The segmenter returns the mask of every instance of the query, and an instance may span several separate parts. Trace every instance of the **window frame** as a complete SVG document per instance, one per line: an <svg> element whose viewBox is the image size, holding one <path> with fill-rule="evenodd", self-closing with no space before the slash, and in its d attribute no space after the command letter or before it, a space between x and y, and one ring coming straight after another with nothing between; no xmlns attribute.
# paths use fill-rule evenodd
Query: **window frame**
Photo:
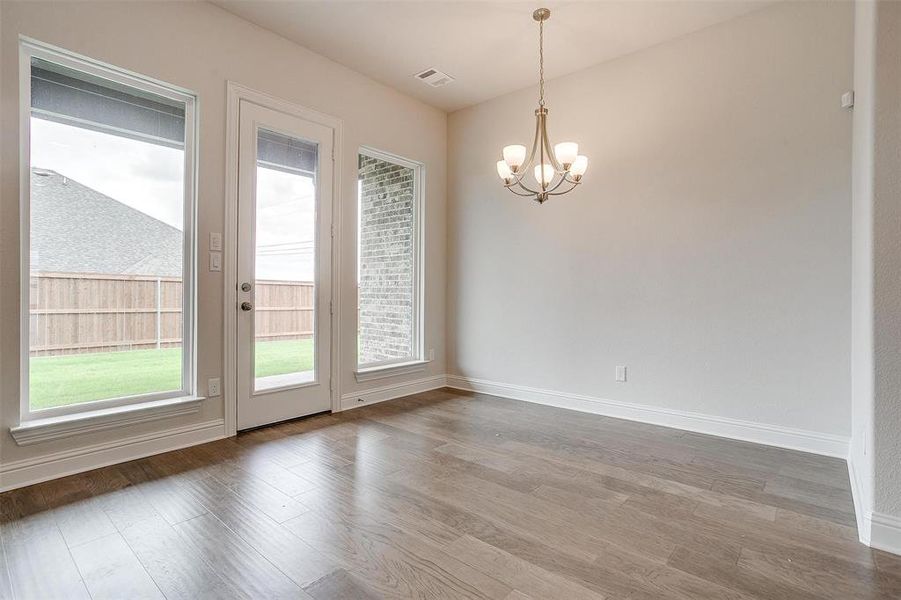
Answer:
<svg viewBox="0 0 901 600"><path fill-rule="evenodd" d="M357 317L355 357L357 379L362 375L423 364L426 362L424 352L425 344L425 273L424 269L425 257L424 229L425 219L425 184L426 168L424 163L368 146L361 146L358 151L357 163L359 166L359 155L387 162L399 166L412 169L414 173L413 210L413 233L414 239L413 264L413 317L412 352L410 356L389 360L366 363L360 363L359 349L360 339L360 287L359 283L361 270L362 195L360 191L360 180L358 171L357 215L356 272L356 291Z"/></svg>
<svg viewBox="0 0 901 600"><path fill-rule="evenodd" d="M19 37L19 175L20 197L19 211L20 293L20 409L19 424L59 417L63 418L127 406L140 406L178 398L196 398L197 387L196 376L196 248L197 96L191 91L23 36ZM182 274L182 387L176 390L97 400L32 411L29 392L30 362L30 309L31 175L31 77L32 57L182 103L185 108L184 174Z"/></svg>

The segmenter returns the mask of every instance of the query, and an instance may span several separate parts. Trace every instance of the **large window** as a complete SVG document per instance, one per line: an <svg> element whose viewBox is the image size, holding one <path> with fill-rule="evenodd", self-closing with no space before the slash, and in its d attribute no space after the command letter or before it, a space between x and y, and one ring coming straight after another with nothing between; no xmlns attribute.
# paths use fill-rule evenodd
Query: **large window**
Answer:
<svg viewBox="0 0 901 600"><path fill-rule="evenodd" d="M193 358L193 156L194 98L189 94L151 80L24 41L21 46L25 116L22 222L24 272L23 293L23 420L151 400L194 394Z"/></svg>
<svg viewBox="0 0 901 600"><path fill-rule="evenodd" d="M421 276L422 168L420 164L365 148L359 155L358 304L358 363L361 368L375 368L422 360L421 324L422 310Z"/></svg>

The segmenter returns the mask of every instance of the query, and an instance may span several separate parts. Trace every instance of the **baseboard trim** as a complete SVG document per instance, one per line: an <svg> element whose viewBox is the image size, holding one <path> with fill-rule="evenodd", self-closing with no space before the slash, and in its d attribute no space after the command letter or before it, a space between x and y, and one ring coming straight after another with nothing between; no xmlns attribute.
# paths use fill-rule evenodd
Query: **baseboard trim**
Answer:
<svg viewBox="0 0 901 600"><path fill-rule="evenodd" d="M897 555L901 555L901 518L881 513L875 512L871 516L870 546L877 549L892 553Z"/></svg>
<svg viewBox="0 0 901 600"><path fill-rule="evenodd" d="M93 445L23 460L0 464L0 492L22 487L94 469L225 438L224 419L218 419Z"/></svg>
<svg viewBox="0 0 901 600"><path fill-rule="evenodd" d="M341 399L341 410L347 410L427 391L447 387L447 380L445 375L437 375L429 377L375 388L360 392L344 394Z"/></svg>
<svg viewBox="0 0 901 600"><path fill-rule="evenodd" d="M860 542L873 548L901 556L901 518L873 511L869 508L872 506L869 499L865 497L861 481L858 477L858 470L853 457L849 454L848 465L851 488Z"/></svg>
<svg viewBox="0 0 901 600"><path fill-rule="evenodd" d="M869 510L865 509L866 503L864 496L864 492L853 457L849 454L847 461L849 477L858 533L859 541L866 545L870 545L872 525L871 524L872 516Z"/></svg>
<svg viewBox="0 0 901 600"><path fill-rule="evenodd" d="M607 416L690 431L705 434L845 459L848 455L849 439L841 436L723 417L616 401L593 397L453 375L447 375L448 387Z"/></svg>

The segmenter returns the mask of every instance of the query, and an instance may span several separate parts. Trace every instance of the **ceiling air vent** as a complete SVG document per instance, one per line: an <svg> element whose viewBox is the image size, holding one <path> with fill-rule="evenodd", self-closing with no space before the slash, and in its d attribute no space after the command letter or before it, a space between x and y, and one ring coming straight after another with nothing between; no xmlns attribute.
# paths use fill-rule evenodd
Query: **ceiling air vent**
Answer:
<svg viewBox="0 0 901 600"><path fill-rule="evenodd" d="M434 68L429 68L415 75L416 78L433 87L442 87L454 81L454 78Z"/></svg>

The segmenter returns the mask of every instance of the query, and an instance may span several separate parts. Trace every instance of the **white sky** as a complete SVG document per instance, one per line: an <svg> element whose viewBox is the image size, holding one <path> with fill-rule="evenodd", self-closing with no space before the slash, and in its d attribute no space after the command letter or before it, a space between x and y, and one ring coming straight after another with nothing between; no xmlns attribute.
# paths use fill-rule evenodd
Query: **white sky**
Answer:
<svg viewBox="0 0 901 600"><path fill-rule="evenodd" d="M33 167L53 170L174 227L183 230L183 184L184 154L181 150L35 118L31 122L31 163ZM311 178L260 167L257 172L257 246L256 279L314 280L313 246L315 217L315 188Z"/></svg>
<svg viewBox="0 0 901 600"><path fill-rule="evenodd" d="M184 154L181 150L40 119L31 118L31 167L50 169L179 229L183 229L183 184Z"/></svg>
<svg viewBox="0 0 901 600"><path fill-rule="evenodd" d="M256 278L310 281L314 280L314 263L313 244L315 228L315 190L312 178L267 168L257 168L257 206L256 219L257 237Z"/></svg>

